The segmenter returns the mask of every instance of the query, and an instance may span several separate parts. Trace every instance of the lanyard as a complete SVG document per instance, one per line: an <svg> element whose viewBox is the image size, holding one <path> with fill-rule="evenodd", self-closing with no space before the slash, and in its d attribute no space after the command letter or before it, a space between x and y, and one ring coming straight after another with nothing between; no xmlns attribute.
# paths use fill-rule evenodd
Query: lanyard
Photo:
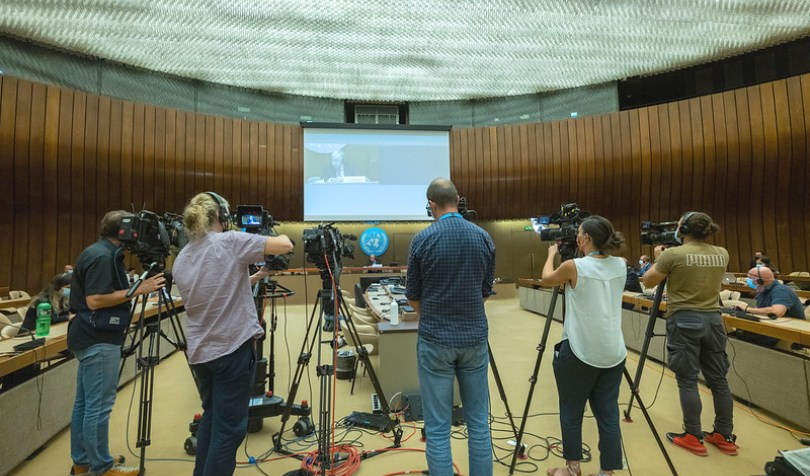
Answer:
<svg viewBox="0 0 810 476"><path fill-rule="evenodd" d="M460 213L456 212L451 212L443 215L438 219L441 220L447 218L456 216L455 217L463 218L463 217Z"/></svg>
<svg viewBox="0 0 810 476"><path fill-rule="evenodd" d="M588 256L601 255L602 253L601 251L597 250L590 252L586 255Z"/></svg>

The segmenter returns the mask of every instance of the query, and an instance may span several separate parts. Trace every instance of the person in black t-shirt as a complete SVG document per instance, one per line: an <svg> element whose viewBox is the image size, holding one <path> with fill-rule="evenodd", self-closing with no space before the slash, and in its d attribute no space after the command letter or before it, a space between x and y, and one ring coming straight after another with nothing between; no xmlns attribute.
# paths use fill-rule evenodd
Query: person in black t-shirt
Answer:
<svg viewBox="0 0 810 476"><path fill-rule="evenodd" d="M51 306L51 324L63 322L67 321L69 317L69 301L72 273L66 272L57 275L52 279L48 286L39 293L31 302L26 312L23 322L20 327L19 333L34 331L36 327L37 311L37 306L43 302L48 302Z"/></svg>
<svg viewBox="0 0 810 476"><path fill-rule="evenodd" d="M123 259L123 248L117 238L121 219L129 213L122 210L108 212L102 220L100 239L85 249L79 257L72 275L70 305L77 314L70 322L68 332L68 348L78 359L77 386L71 422L71 458L73 462L72 474L90 473L103 476L138 475L139 469L119 466L124 457L112 458L108 446L109 417L115 400L122 346L124 341L124 331L106 331L98 329L93 325L90 318L93 312L114 309L118 309L122 313L129 313L130 303L127 297L128 282ZM142 282L135 295L149 294L165 286L165 277L160 273Z"/></svg>

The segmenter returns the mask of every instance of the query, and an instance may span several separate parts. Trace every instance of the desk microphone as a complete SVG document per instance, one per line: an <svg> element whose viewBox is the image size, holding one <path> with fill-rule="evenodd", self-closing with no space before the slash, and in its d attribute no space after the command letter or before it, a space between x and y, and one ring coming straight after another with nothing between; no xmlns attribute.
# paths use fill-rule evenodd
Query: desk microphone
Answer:
<svg viewBox="0 0 810 476"><path fill-rule="evenodd" d="M44 345L46 338L44 337L39 338L35 338L34 332L26 328L21 327L23 323L16 324L10 324L5 327L15 327L19 329L16 337L20 337L19 331L25 331L30 337L32 341L26 341L22 343L12 346L15 352L24 352Z"/></svg>

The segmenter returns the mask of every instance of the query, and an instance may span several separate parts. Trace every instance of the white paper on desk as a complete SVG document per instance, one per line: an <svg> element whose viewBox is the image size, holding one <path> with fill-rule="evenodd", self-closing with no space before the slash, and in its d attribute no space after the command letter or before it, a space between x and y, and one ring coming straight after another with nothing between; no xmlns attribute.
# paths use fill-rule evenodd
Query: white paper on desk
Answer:
<svg viewBox="0 0 810 476"><path fill-rule="evenodd" d="M801 449L785 451L781 452L783 457L787 461L797 470L806 475L810 473L810 448L803 448Z"/></svg>

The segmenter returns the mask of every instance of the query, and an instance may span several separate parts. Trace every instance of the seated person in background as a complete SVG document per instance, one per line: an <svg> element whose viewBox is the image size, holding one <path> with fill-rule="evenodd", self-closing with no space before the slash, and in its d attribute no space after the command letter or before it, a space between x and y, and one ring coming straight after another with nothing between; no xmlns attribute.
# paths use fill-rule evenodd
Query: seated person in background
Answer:
<svg viewBox="0 0 810 476"><path fill-rule="evenodd" d="M72 273L74 269L74 267L70 264L66 264L64 267L63 272L66 273Z"/></svg>
<svg viewBox="0 0 810 476"><path fill-rule="evenodd" d="M20 334L27 331L34 331L36 328L37 310L37 305L43 302L49 302L51 305L51 323L66 322L69 318L69 299L72 273L66 272L57 275L52 279L48 286L32 299L27 310L19 331Z"/></svg>
<svg viewBox="0 0 810 476"><path fill-rule="evenodd" d="M804 310L799 298L791 288L777 281L774 276L774 272L769 267L754 267L748 271L746 279L748 286L756 290L756 307L747 306L743 310L752 314L805 319Z"/></svg>
<svg viewBox="0 0 810 476"><path fill-rule="evenodd" d="M643 277L646 272L652 267L652 263L648 255L641 255L639 262L640 267L638 273L637 272L638 277Z"/></svg>
<svg viewBox="0 0 810 476"><path fill-rule="evenodd" d="M643 291L640 284L639 278L636 272L632 266L631 267L628 258L623 257L626 266L627 272L626 280L624 290L633 292L642 293ZM634 305L630 304L630 309L632 309Z"/></svg>
<svg viewBox="0 0 810 476"><path fill-rule="evenodd" d="M366 266L372 266L379 265L383 264L381 262L377 260L377 258L375 254L370 254Z"/></svg>
<svg viewBox="0 0 810 476"><path fill-rule="evenodd" d="M756 267L758 260L760 260L764 255L765 257L765 252L762 250L756 250L749 266L749 268L753 268Z"/></svg>
<svg viewBox="0 0 810 476"><path fill-rule="evenodd" d="M772 270L774 275L778 276L779 272L772 264L771 260L767 255L763 255L755 261L755 265L752 267L766 267Z"/></svg>

